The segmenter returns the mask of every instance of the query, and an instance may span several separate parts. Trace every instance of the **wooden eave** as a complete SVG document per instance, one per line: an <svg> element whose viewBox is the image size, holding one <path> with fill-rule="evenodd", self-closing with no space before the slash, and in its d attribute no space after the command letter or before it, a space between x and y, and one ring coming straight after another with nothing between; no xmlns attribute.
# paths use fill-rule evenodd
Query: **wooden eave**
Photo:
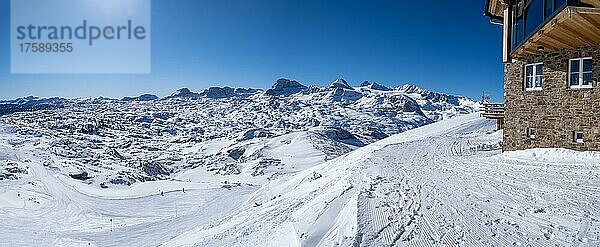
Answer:
<svg viewBox="0 0 600 247"><path fill-rule="evenodd" d="M551 52L563 49L573 49L579 47L600 45L600 8L580 7L569 6L559 13L535 33L530 36L523 44L512 53L512 57L518 57L526 55L537 54L544 52ZM585 0L584 2L589 2L589 4L599 4L594 6L600 6L600 0Z"/></svg>
<svg viewBox="0 0 600 247"><path fill-rule="evenodd" d="M485 15L493 19L502 20L503 20L504 15L503 10L504 12L504 4L503 0L487 0L486 6L486 10Z"/></svg>
<svg viewBox="0 0 600 247"><path fill-rule="evenodd" d="M580 0L581 3L589 5L595 7L600 7L600 0Z"/></svg>

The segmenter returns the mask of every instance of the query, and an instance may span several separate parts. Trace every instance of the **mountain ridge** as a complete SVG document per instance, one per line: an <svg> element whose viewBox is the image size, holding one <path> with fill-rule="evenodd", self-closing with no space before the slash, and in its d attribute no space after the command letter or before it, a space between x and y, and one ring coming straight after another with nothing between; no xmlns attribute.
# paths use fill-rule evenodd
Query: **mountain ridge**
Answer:
<svg viewBox="0 0 600 247"><path fill-rule="evenodd" d="M325 89L341 89L353 91L357 89L369 89L383 91L396 91L406 93L415 93L438 94L449 96L454 96L462 98L469 99L468 97L431 91L414 84L407 84L397 87L389 87L379 83L373 82L365 81L355 88L348 84L345 79L339 78L322 87L314 85L307 86L297 81L280 77L269 89L251 88L238 88L227 86L211 86L201 91L195 92L186 87L180 88L169 95L164 97L160 97L150 93L146 93L136 96L126 96L120 99L112 98L99 97L90 100L104 100L128 102L133 102L163 100L177 98L195 99L204 98L223 98L241 96L247 96L251 94L262 93L273 96L287 96L298 93L310 93L316 89L324 90ZM36 96L31 95L14 99L8 99L0 100L0 106L9 104L18 105L35 104L36 102L43 103L51 102L55 104L68 101L89 100L89 98L77 98L55 97L40 98Z"/></svg>

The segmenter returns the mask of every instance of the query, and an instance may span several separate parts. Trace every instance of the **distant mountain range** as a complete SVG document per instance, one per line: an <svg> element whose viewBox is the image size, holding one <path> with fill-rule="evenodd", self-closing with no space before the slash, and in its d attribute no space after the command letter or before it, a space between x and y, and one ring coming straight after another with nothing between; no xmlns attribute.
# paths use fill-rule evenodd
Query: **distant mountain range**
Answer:
<svg viewBox="0 0 600 247"><path fill-rule="evenodd" d="M0 116L7 114L18 112L54 109L64 107L66 104L78 102L139 102L156 101L174 99L198 99L203 98L218 99L240 97L247 97L258 94L262 94L275 97L288 96L299 93L307 94L308 93L326 90L334 90L339 99L349 100L361 98L363 95L359 93L343 79L336 79L323 88L312 86L308 87L296 81L287 79L278 79L272 87L268 90L248 88L211 87L201 92L193 92L187 88L180 89L173 93L169 96L162 98L152 94L145 94L134 97L125 97L121 99L116 99L101 97L90 99L69 99L57 97L49 98L39 98L34 96L30 96L11 100L0 100ZM437 102L442 101L458 106L460 99L469 100L465 97L457 96L433 92L422 89L415 85L406 85L396 88L390 88L374 82L365 81L358 88L364 90L390 91L411 94L419 94L427 99L433 100Z"/></svg>
<svg viewBox="0 0 600 247"><path fill-rule="evenodd" d="M130 185L139 182L168 179L174 174L201 168L216 176L235 174L252 177L264 182L276 177L294 173L392 135L455 116L475 112L479 104L465 97L433 92L411 85L392 88L373 82L365 82L355 88L342 79L336 79L324 87L308 86L294 80L280 79L268 90L224 87L211 87L199 93L183 88L163 98L148 94L120 99L99 98L85 99L41 98L29 97L0 102L0 125L14 130L16 136L37 143L33 148L43 153L48 166L74 179L104 188ZM13 178L20 175L11 173L4 176Z"/></svg>

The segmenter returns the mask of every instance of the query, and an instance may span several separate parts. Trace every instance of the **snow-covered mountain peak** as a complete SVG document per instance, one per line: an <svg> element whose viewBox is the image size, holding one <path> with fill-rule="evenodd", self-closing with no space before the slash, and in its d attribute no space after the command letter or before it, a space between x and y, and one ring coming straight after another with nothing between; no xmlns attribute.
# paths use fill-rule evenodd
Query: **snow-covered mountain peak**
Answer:
<svg viewBox="0 0 600 247"><path fill-rule="evenodd" d="M14 103L21 104L32 101L38 100L40 99L39 97L31 96L26 96L28 97L24 97L11 100L0 100L0 103Z"/></svg>
<svg viewBox="0 0 600 247"><path fill-rule="evenodd" d="M283 78L282 79L278 79L271 89L267 90L266 93L267 95L278 96L285 96L297 93L307 89L307 87L296 81Z"/></svg>
<svg viewBox="0 0 600 247"><path fill-rule="evenodd" d="M20 98L14 100L10 100L0 101L0 116L16 112L25 111L31 111L45 109L52 109L61 107L66 101L65 99L56 97L50 98L40 98L32 96Z"/></svg>
<svg viewBox="0 0 600 247"><path fill-rule="evenodd" d="M386 91L390 91L390 88L386 86L379 84L375 82L364 81L360 86L360 87L364 87L375 90Z"/></svg>
<svg viewBox="0 0 600 247"><path fill-rule="evenodd" d="M190 91L188 88L181 88L172 94L168 97L166 98L185 98L190 99L199 98L201 94Z"/></svg>
<svg viewBox="0 0 600 247"><path fill-rule="evenodd" d="M200 92L200 96L207 98L214 99L220 99L234 97L244 97L249 96L262 91L263 90L248 88L249 89L243 88L233 88L226 86L224 87L211 87L205 90L201 93Z"/></svg>
<svg viewBox="0 0 600 247"><path fill-rule="evenodd" d="M347 81L341 78L339 78L334 81L330 83L328 87L334 89L340 88L342 89L355 90L346 82Z"/></svg>
<svg viewBox="0 0 600 247"><path fill-rule="evenodd" d="M210 87L202 92L201 95L202 96L209 98L224 98L231 97L235 95L235 91L233 88L229 87L225 86L227 87Z"/></svg>
<svg viewBox="0 0 600 247"><path fill-rule="evenodd" d="M189 94L192 92L187 88L183 88L179 89L171 95L173 96L177 96Z"/></svg>
<svg viewBox="0 0 600 247"><path fill-rule="evenodd" d="M397 91L410 94L411 93L421 93L426 91L418 86L411 84L406 84L402 86L397 88L396 91Z"/></svg>

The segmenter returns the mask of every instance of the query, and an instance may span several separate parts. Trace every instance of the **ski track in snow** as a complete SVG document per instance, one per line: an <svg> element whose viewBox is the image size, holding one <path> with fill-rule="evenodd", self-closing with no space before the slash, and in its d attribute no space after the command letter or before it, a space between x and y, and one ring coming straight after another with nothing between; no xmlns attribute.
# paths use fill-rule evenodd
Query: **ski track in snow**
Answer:
<svg viewBox="0 0 600 247"><path fill-rule="evenodd" d="M382 166L378 173L371 175L380 178L375 189L373 198L365 197L366 204L377 204L384 209L364 209L372 212L387 211L395 212L386 218L366 217L367 225L372 225L377 232L386 232L387 228L397 236L391 240L388 235L372 234L365 245L400 245L423 246L439 245L456 246L489 246L530 245L534 246L575 245L585 242L591 246L598 245L600 226L597 221L598 209L594 204L599 201L598 180L590 180L590 176L598 178L598 165L575 165L508 160L498 156L492 156L495 152L474 152L470 149L477 138L466 136L464 131L451 132L447 135L436 136L424 140L391 145L373 154L382 160L376 162ZM596 221L591 228L590 220ZM386 221L388 225L380 227Z"/></svg>
<svg viewBox="0 0 600 247"><path fill-rule="evenodd" d="M502 132L494 132L495 123L471 114L436 123L393 136L292 176L270 181L259 188L244 184L230 189L202 186L182 191L172 190L162 196L150 187L147 192L133 197L98 196L86 193L65 176L48 169L35 160L28 162L30 174L17 181L0 181L0 246L207 246L552 246L600 246L599 206L600 198L600 159L593 155L569 158L574 152L563 150L533 150L501 154L497 148ZM36 198L37 203L23 198Z"/></svg>
<svg viewBox="0 0 600 247"><path fill-rule="evenodd" d="M3 181L0 185L0 215L2 215L2 227L0 227L0 246L155 246L198 225L208 224L231 213L234 206L242 202L256 189L249 186L236 187L229 189L220 188L186 189L184 194L181 190L167 191L161 196L159 190L146 192L135 197L113 197L109 191L104 196L90 195L78 190L75 185L82 187L86 185L74 183L66 183L71 179L61 174L52 172L38 162L28 162L30 174L23 179L15 181ZM7 205L7 201L17 201L18 205Z"/></svg>
<svg viewBox="0 0 600 247"><path fill-rule="evenodd" d="M222 221L217 234L206 235L207 228L187 232L164 246L412 246L598 246L600 235L599 213L597 204L600 200L598 159L587 163L543 162L531 160L514 153L503 154L488 145L500 140L499 132L492 133L495 123L472 115L451 122L447 121L404 133L362 149L305 172L288 181L264 187L250 200L261 201L261 206L247 208ZM229 219L244 218L231 225ZM322 174L321 178L311 180L315 173ZM269 198L283 191L282 196Z"/></svg>

